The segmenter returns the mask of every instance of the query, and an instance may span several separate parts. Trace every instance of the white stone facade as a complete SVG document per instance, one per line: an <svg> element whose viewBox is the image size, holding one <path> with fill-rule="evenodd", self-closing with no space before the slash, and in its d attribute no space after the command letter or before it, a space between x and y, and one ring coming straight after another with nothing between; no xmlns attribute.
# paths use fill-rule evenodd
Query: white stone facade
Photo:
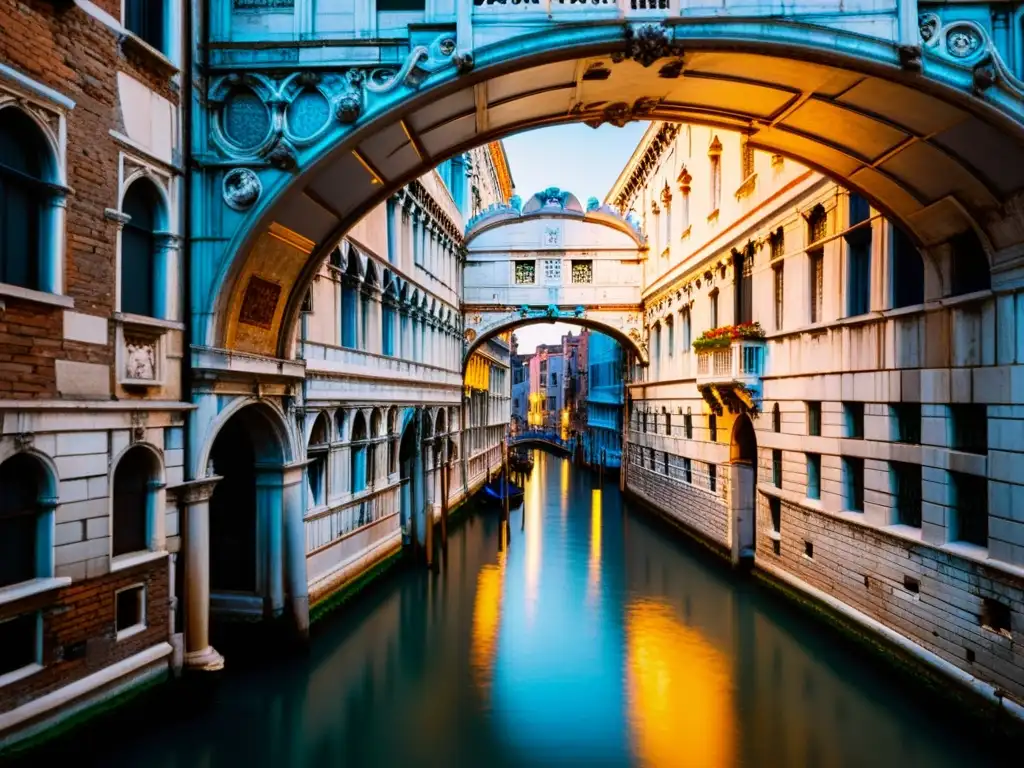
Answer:
<svg viewBox="0 0 1024 768"><path fill-rule="evenodd" d="M921 255L877 210L822 176L782 157L747 150L740 135L695 126L652 124L607 200L643 218L651 246L643 277L650 367L635 366L628 401L626 488L712 542L770 572L788 574L894 629L945 661L1024 702L1024 658L1017 649L1024 630L1024 493L1020 431L1022 390L1016 389L1020 299L1015 290L992 292L984 249L969 239ZM766 337L701 354L691 346L705 330L749 321L760 322ZM749 462L741 456L743 422L752 423L756 454L755 487L743 486ZM728 367L744 353L757 362L747 370ZM745 514L748 495L757 513Z"/></svg>

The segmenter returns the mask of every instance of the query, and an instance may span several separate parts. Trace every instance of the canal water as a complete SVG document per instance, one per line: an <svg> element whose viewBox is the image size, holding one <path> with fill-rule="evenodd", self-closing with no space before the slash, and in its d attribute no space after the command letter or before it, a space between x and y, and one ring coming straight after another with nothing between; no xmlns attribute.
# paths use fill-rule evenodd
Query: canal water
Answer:
<svg viewBox="0 0 1024 768"><path fill-rule="evenodd" d="M478 513L454 530L438 574L407 567L387 576L316 628L309 655L284 660L269 650L259 665L233 664L214 691L175 699L157 693L30 756L36 766L61 753L79 765L221 768L229 766L691 766L701 768L789 766L976 766L989 764L976 735L902 683L896 683L885 664L860 652L831 630L686 544L660 523L627 508L617 488L548 454L538 454L522 508L514 510L504 537L496 513Z"/></svg>

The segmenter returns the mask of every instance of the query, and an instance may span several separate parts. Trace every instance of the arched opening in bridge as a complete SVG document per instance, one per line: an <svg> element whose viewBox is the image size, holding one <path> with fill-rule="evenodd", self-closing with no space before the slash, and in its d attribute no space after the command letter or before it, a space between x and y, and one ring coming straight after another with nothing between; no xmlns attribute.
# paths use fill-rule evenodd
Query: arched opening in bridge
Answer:
<svg viewBox="0 0 1024 768"><path fill-rule="evenodd" d="M264 594L270 582L269 563L274 528L280 525L281 505L280 471L285 457L280 428L273 423L274 418L262 405L248 405L232 415L220 429L214 441L210 455L215 475L220 477L210 500L210 586L213 597L214 606L220 610L259 613L263 608L259 602L233 601L230 595L255 596Z"/></svg>
<svg viewBox="0 0 1024 768"><path fill-rule="evenodd" d="M988 48L981 46L965 58L925 41L924 53L890 38L877 38L867 54L863 36L840 28L764 20L752 27L730 17L644 27L645 45L637 46L638 25L588 23L568 14L530 29L494 27L496 38L480 38L472 69L457 65L454 40L431 53L428 78L420 70L410 94L366 80L349 121L326 127L315 149L295 151L271 127L259 153L288 154L300 171L290 183L273 176L273 200L262 200L250 223L239 228L209 286L208 324L200 330L201 344L291 358L295 322L317 265L364 213L441 161L467 149L533 127L569 122L622 124L632 120L680 121L745 133L745 147L795 159L841 182L905 229L914 242L932 252L933 265L926 275L926 297L950 296L955 284L983 284L990 256L1024 242L1024 231L1009 221L1024 184L1024 143L997 82L1000 98L979 98L968 83ZM226 77L210 86L218 104L211 119L222 122L235 100L253 97L246 82ZM974 274L968 280L953 280L954 249L967 254ZM978 241L960 242L952 238L973 231Z"/></svg>
<svg viewBox="0 0 1024 768"><path fill-rule="evenodd" d="M755 431L750 418L746 413L742 413L734 420L730 446L730 469L731 475L730 502L732 533L732 555L734 563L753 560L756 541L756 499L757 443Z"/></svg>

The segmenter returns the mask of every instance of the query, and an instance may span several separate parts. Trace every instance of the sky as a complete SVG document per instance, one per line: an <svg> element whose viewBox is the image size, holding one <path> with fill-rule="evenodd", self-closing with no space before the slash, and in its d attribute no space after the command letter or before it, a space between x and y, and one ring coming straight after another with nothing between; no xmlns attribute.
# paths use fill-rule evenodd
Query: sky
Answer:
<svg viewBox="0 0 1024 768"><path fill-rule="evenodd" d="M516 192L525 201L535 193L552 186L571 191L585 207L588 197L596 197L602 201L630 157L647 127L647 122L633 122L620 129L607 124L595 129L580 123L537 129L505 138L504 143ZM532 353L538 343L557 343L568 330L578 333L578 327L562 323L529 325L516 330L520 353Z"/></svg>

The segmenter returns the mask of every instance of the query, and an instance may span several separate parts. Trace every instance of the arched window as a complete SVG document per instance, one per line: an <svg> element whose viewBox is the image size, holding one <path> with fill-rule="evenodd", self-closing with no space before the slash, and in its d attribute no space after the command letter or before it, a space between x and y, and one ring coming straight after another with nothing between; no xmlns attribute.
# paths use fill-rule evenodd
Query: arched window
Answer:
<svg viewBox="0 0 1024 768"><path fill-rule="evenodd" d="M149 317L157 316L158 271L157 267L157 233L162 202L159 191L150 180L143 178L132 183L125 193L122 205L122 212L131 218L121 232L121 271L120 292L122 312Z"/></svg>
<svg viewBox="0 0 1024 768"><path fill-rule="evenodd" d="M51 574L43 572L47 565L42 562L40 556L43 546L49 543L40 541L44 528L42 521L49 484L46 469L38 459L28 453L18 453L0 464L0 588Z"/></svg>
<svg viewBox="0 0 1024 768"><path fill-rule="evenodd" d="M309 494L307 505L311 507L316 507L327 503L327 469L329 449L329 433L327 417L322 413L317 416L312 429L307 447L307 456L310 462L307 466L307 477Z"/></svg>
<svg viewBox="0 0 1024 768"><path fill-rule="evenodd" d="M381 429L382 419L380 409L374 409L371 415L369 435L373 442L368 449L367 468L367 473L368 481L372 486L377 476L377 454L379 443L379 438L382 434Z"/></svg>
<svg viewBox="0 0 1024 768"><path fill-rule="evenodd" d="M391 474L397 471L397 459L396 442L398 438L396 427L397 417L397 409L392 406L388 413L387 422L387 461L388 473Z"/></svg>
<svg viewBox="0 0 1024 768"><path fill-rule="evenodd" d="M0 110L0 282L36 290L53 290L44 267L44 226L51 189L47 183L48 147L38 128L31 119L15 108Z"/></svg>
<svg viewBox="0 0 1024 768"><path fill-rule="evenodd" d="M365 489L367 484L367 463L366 459L367 447L367 431L365 418L361 412L357 411L354 418L351 437L350 459L352 492L356 493Z"/></svg>
<svg viewBox="0 0 1024 768"><path fill-rule="evenodd" d="M151 538L151 521L155 513L155 495L159 480L159 468L155 454L146 448L137 446L128 450L117 463L113 482L112 556L149 550Z"/></svg>

